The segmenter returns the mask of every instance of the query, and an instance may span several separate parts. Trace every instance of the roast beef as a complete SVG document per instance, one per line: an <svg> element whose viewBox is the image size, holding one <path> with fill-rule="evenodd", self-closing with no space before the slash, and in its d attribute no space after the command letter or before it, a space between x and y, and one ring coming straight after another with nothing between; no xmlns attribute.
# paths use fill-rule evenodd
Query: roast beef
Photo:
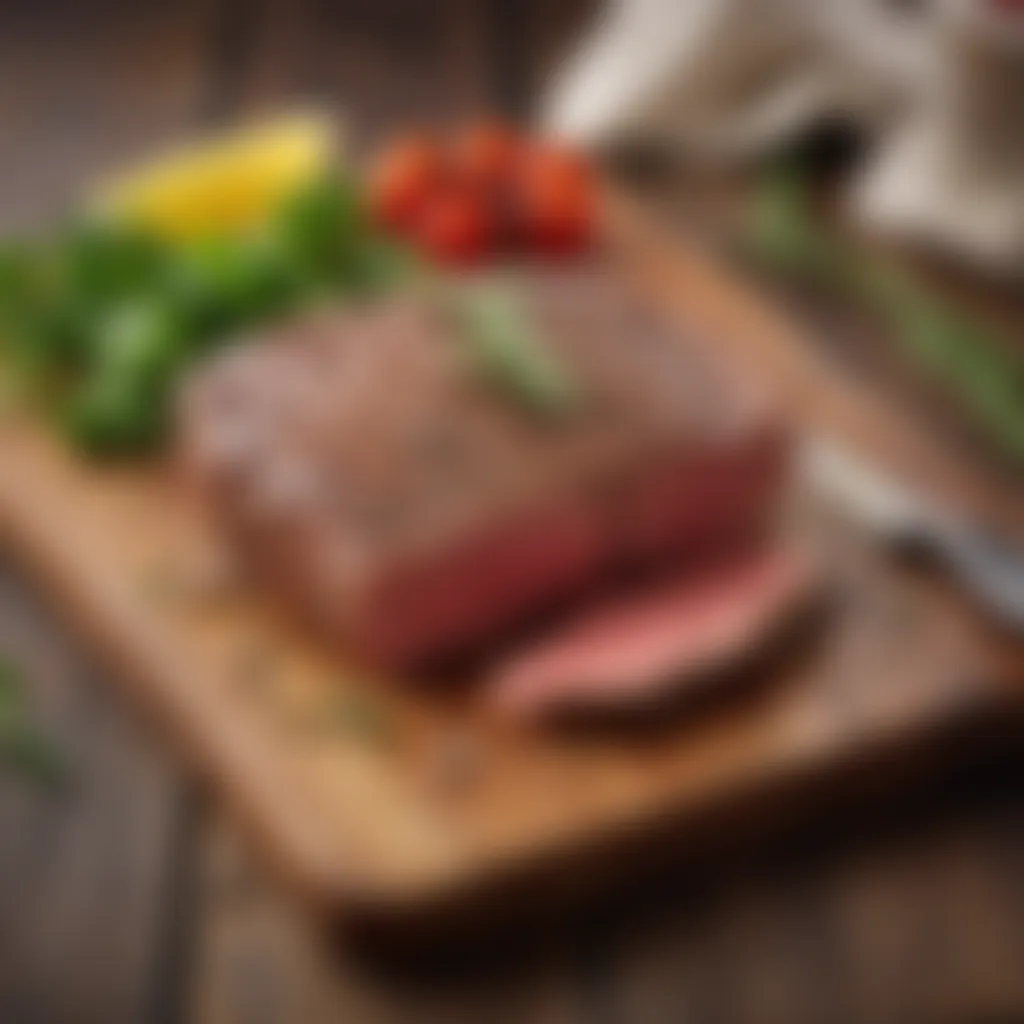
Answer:
<svg viewBox="0 0 1024 1024"><path fill-rule="evenodd" d="M618 279L597 270L567 270L541 273L518 285L545 347L572 380L579 401L570 414L555 418L539 415L478 370L447 310L425 295L319 314L224 352L199 372L184 396L183 434L186 460L208 503L252 562L332 634L377 660L402 665L429 661L476 645L539 611L630 567L700 556L764 528L773 516L785 464L786 438L777 416L756 388L729 375L707 355L709 347L659 316Z"/></svg>
<svg viewBox="0 0 1024 1024"><path fill-rule="evenodd" d="M554 635L533 644L506 660L495 672L488 691L489 701L501 712L519 717L615 707L642 710L658 703L667 695L694 690L755 658L810 602L817 579L803 555L771 545L610 598L558 628Z"/></svg>

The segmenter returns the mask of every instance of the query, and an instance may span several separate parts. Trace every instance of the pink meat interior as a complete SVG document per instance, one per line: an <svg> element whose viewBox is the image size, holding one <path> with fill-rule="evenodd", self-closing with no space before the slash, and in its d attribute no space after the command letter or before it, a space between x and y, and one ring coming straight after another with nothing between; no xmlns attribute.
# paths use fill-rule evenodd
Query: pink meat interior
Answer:
<svg viewBox="0 0 1024 1024"><path fill-rule="evenodd" d="M672 692L690 687L755 655L806 604L815 580L805 559L781 548L761 548L718 565L649 586L605 602L505 661L496 671L488 692L491 703L502 712L519 716L533 716L576 707L643 706Z"/></svg>

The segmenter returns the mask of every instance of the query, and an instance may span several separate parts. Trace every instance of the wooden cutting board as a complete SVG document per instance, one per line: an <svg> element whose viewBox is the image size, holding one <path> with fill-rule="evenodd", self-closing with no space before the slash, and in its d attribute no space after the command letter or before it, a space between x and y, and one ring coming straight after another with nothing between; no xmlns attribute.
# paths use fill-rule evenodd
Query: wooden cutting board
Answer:
<svg viewBox="0 0 1024 1024"><path fill-rule="evenodd" d="M1012 676L1021 663L988 636L941 586L890 563L808 497L798 499L796 514L829 563L832 595L814 631L718 699L625 730L529 729L489 720L474 706L472 694L381 677L330 655L284 617L272 597L249 589L211 595L202 584L211 547L201 516L185 501L169 467L99 468L74 459L38 425L10 416L0 428L0 528L13 549L46 578L74 620L112 663L127 691L152 707L173 730L188 755L241 814L264 849L321 908L344 911L354 920L412 926L479 910L503 896L510 902L637 865L638 850L667 845L670 835L687 843L756 807L784 807L813 782L825 788L913 755L968 723L983 731L1021 710ZM773 379L797 416L817 429L834 429L868 445L880 437L888 452L904 451L902 435L881 414L816 367L788 329L700 253L666 245L633 211L616 204L609 219L626 268L687 317L706 325L724 354Z"/></svg>

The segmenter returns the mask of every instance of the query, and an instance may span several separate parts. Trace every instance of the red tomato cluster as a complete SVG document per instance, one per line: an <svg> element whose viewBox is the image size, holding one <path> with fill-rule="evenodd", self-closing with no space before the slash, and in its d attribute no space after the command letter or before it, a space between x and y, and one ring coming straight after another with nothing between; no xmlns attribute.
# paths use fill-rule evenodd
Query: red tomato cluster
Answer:
<svg viewBox="0 0 1024 1024"><path fill-rule="evenodd" d="M555 144L524 139L499 124L487 123L473 126L445 144L425 136L407 136L388 146L373 169L370 181L371 206L378 221L445 264L474 264L500 253L520 253L550 257L568 257L583 251L593 239L595 220L595 187L590 168L579 155Z"/></svg>

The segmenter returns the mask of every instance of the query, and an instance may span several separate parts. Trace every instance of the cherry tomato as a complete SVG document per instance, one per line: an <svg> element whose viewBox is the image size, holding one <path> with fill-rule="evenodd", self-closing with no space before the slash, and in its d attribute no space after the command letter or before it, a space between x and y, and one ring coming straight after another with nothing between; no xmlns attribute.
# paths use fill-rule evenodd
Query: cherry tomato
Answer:
<svg viewBox="0 0 1024 1024"><path fill-rule="evenodd" d="M417 225L416 236L425 250L441 262L451 265L465 265L477 262L492 251L494 236L493 221L486 206L470 192L447 189L430 197L422 209Z"/></svg>
<svg viewBox="0 0 1024 1024"><path fill-rule="evenodd" d="M566 256L578 253L587 247L592 239L596 217L595 187L589 166L579 154L564 147L545 142L532 144L523 156L517 187L515 210L518 232L522 244L538 255Z"/></svg>
<svg viewBox="0 0 1024 1024"><path fill-rule="evenodd" d="M582 201L590 201L594 188L593 175L585 159L575 151L553 143L545 142L534 144L526 149L521 159L520 180L524 188L555 189L574 194Z"/></svg>
<svg viewBox="0 0 1024 1024"><path fill-rule="evenodd" d="M532 152L519 186L516 208L520 234L525 245L538 255L566 256L582 252L592 240L596 218L594 189L589 170L580 158L566 151L544 148Z"/></svg>
<svg viewBox="0 0 1024 1024"><path fill-rule="evenodd" d="M489 191L502 189L511 181L518 165L521 149L520 141L508 128L498 122L483 122L470 128L456 138L453 149L453 163L455 172L461 180L471 187Z"/></svg>
<svg viewBox="0 0 1024 1024"><path fill-rule="evenodd" d="M591 242L593 234L593 220L591 210L587 204L557 193L535 192L525 200L522 216L522 236L532 252L538 255L560 257L578 254L586 249Z"/></svg>
<svg viewBox="0 0 1024 1024"><path fill-rule="evenodd" d="M408 137L389 146L372 171L370 181L370 203L372 212L379 222L400 233L405 233L412 230L428 197L444 179L444 161L442 153L430 139L421 137Z"/></svg>

